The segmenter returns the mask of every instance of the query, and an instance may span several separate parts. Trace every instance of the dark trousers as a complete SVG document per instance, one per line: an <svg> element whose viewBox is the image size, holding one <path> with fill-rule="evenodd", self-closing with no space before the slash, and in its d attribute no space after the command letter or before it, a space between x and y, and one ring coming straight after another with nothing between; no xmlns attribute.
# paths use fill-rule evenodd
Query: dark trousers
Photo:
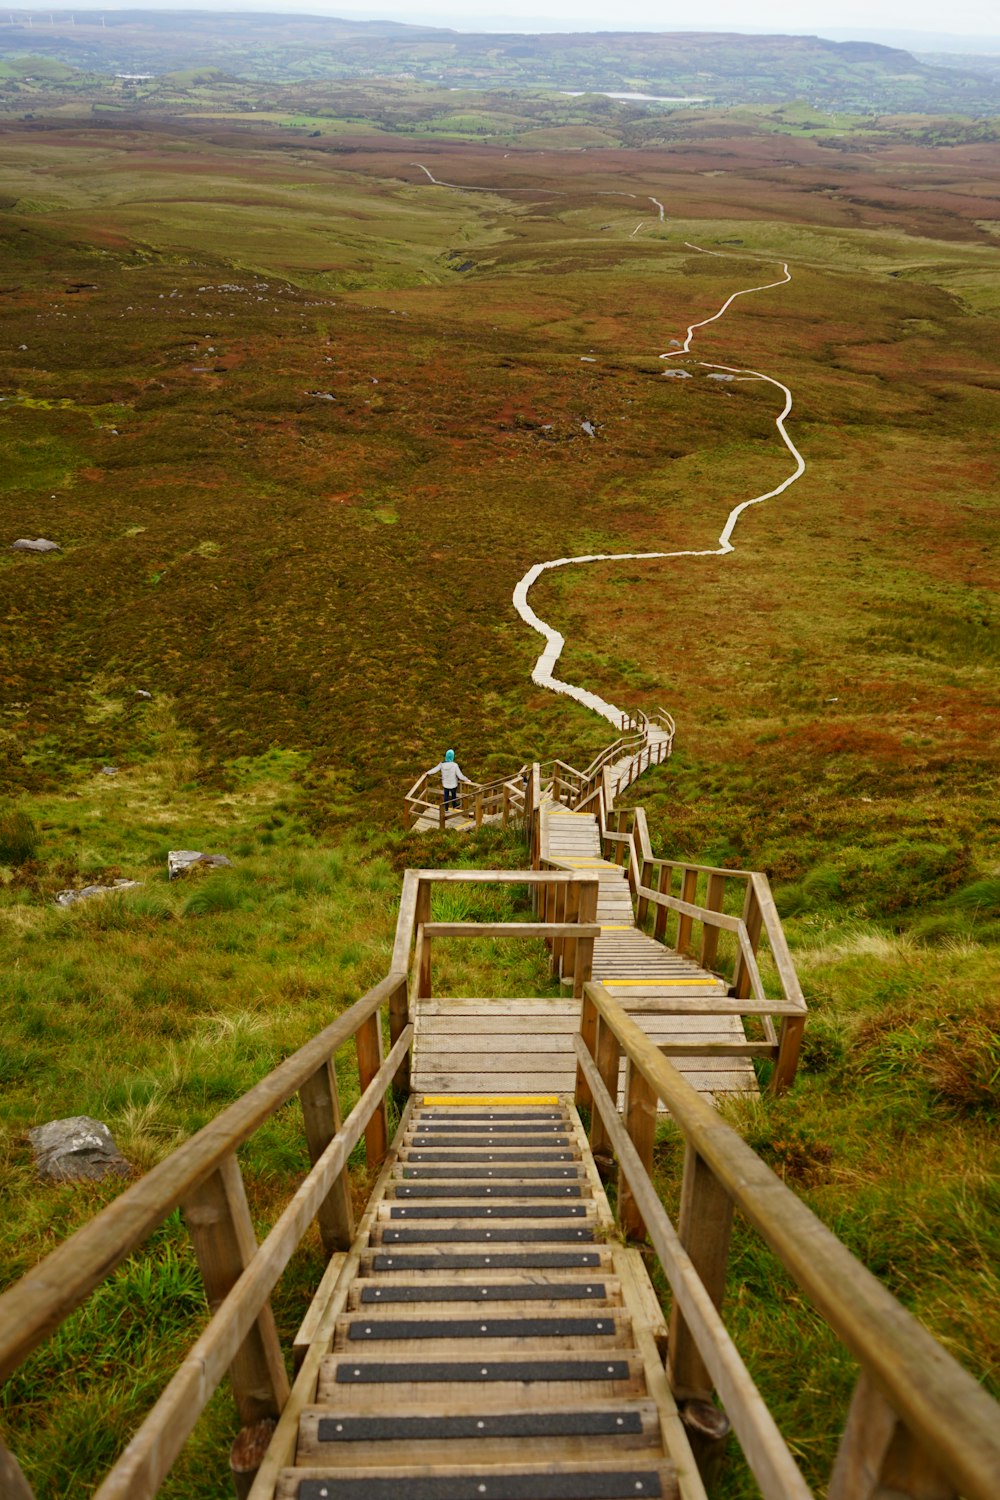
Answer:
<svg viewBox="0 0 1000 1500"><path fill-rule="evenodd" d="M458 803L458 789L456 785L455 787L443 787L443 798L445 811L447 812L449 808L455 808L457 811Z"/></svg>

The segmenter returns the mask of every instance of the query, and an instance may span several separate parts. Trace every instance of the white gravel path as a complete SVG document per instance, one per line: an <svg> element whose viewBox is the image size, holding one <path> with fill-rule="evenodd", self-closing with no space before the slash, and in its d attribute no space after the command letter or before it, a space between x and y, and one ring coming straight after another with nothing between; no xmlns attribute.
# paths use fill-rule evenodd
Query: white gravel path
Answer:
<svg viewBox="0 0 1000 1500"><path fill-rule="evenodd" d="M555 668L565 646L565 638L534 612L528 602L528 593L543 573L558 568L613 561L666 560L683 557L720 557L735 551L732 538L741 515L747 510L779 496L801 477L806 469L806 461L790 437L785 424L794 403L790 389L778 379L755 370L697 361L698 368L737 380L759 380L771 385L784 394L784 406L774 422L779 435L794 462L793 471L776 487L742 501L731 509L716 545L702 549L592 554L555 558L534 564L520 579L513 592L513 605L520 618L546 642L533 667L532 680L538 685L571 698L609 720L617 729L623 721L623 711L597 694L555 676ZM682 346L658 356L664 360L689 356L694 332L721 319L738 298L784 286L793 280L787 263L783 263L781 279L734 291L713 315L688 326ZM502 188L461 185L438 181L423 163L413 162L434 185L470 192L538 192L536 188ZM686 248L722 259L733 259L727 253L709 250L685 241ZM651 196L647 199L657 207L661 223L665 220L664 204ZM555 196L569 196L560 190L544 189ZM635 198L635 193L600 193ZM630 239L642 228L641 222L632 232Z"/></svg>

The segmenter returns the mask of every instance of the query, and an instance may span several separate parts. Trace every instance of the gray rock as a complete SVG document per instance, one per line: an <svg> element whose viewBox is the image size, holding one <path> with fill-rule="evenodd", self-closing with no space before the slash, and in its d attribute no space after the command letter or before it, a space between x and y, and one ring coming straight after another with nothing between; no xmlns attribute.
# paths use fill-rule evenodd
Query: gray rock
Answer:
<svg viewBox="0 0 1000 1500"><path fill-rule="evenodd" d="M32 539L20 538L11 544L11 550L18 550L36 553L45 553L62 551L58 543L42 538Z"/></svg>
<svg viewBox="0 0 1000 1500"><path fill-rule="evenodd" d="M580 424L582 429L588 436L593 437L596 435L596 430L593 424L589 421L585 421Z"/></svg>
<svg viewBox="0 0 1000 1500"><path fill-rule="evenodd" d="M149 691L143 690L135 690L133 695L135 699L146 701L150 701L152 699L152 695Z"/></svg>
<svg viewBox="0 0 1000 1500"><path fill-rule="evenodd" d="M209 869L232 867L232 863L226 856L206 854L197 851L183 850L173 850L168 852L168 878L173 881L194 868Z"/></svg>
<svg viewBox="0 0 1000 1500"><path fill-rule="evenodd" d="M110 885L90 885L77 889L66 889L58 892L54 898L56 904L65 907L69 907L85 900L115 892L139 887L143 882L123 879L117 879Z"/></svg>
<svg viewBox="0 0 1000 1500"><path fill-rule="evenodd" d="M85 1115L47 1122L28 1131L28 1138L32 1146L39 1175L45 1180L55 1182L89 1180L99 1180L109 1175L127 1176L131 1166L119 1151L107 1126Z"/></svg>
<svg viewBox="0 0 1000 1500"><path fill-rule="evenodd" d="M663 378L683 379L692 378L690 371L672 368L662 371Z"/></svg>
<svg viewBox="0 0 1000 1500"><path fill-rule="evenodd" d="M709 373L706 378L712 380L726 382L732 381L736 378L734 375L727 373Z"/></svg>
<svg viewBox="0 0 1000 1500"><path fill-rule="evenodd" d="M106 765L101 768L100 774L110 777L116 776L118 773L118 767L110 765Z"/></svg>

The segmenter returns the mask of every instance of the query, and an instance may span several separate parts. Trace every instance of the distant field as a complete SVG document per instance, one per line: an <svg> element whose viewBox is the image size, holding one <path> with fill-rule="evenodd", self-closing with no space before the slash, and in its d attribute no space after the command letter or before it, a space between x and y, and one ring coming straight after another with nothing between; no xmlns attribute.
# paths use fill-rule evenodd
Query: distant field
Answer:
<svg viewBox="0 0 1000 1500"><path fill-rule="evenodd" d="M679 720L676 759L642 783L660 850L768 869L791 934L812 1011L803 1074L791 1097L740 1114L746 1135L977 1374L994 1385L1000 1348L995 1127L1000 1111L1000 893L997 393L1000 389L997 144L980 122L813 120L802 107L659 118L574 114L525 107L503 140L459 140L504 112L479 98L360 84L349 100L267 98L211 81L174 83L170 105L92 116L108 93L60 98L32 121L19 94L0 120L2 648L0 835L15 803L35 820L36 858L2 867L3 1135L10 1265L18 1270L85 1215L90 1199L36 1190L22 1133L41 1107L101 1112L145 1165L381 973L401 866L460 858L518 862L514 841L401 840L401 794L450 744L477 778L556 753L578 764L605 740L607 725L530 683L538 643L510 608L514 583L537 560L586 552L712 548L731 506L780 482L791 466L773 426L782 399L774 386L663 379L663 354L736 291L792 272L791 284L744 298L695 338L694 357L772 374L795 394L789 426L809 468L793 489L742 518L731 557L600 564L546 575L531 603L566 636L565 675L630 707L666 706ZM852 1374L815 1332L793 1328L773 1266L737 1242L733 1314L817 1484ZM137 1391L100 1406L85 1377L96 1334L40 1360L3 1412L19 1452L30 1448L61 1357L81 1387L37 1443L39 1494L89 1493L100 1460ZM164 849L211 840L236 854L238 869L190 896L164 884ZM49 903L62 883L141 874L142 894L71 919ZM232 1422L222 1400L168 1493L220 1496L210 1463ZM298 1162L280 1130L248 1164L254 1212L262 1219ZM16 536L55 538L62 554L36 558L5 550ZM293 1327L303 1293L282 1291L282 1326ZM734 1467L725 1500L752 1493ZM157 1253L183 1255L176 1224ZM510 982L544 983L527 962Z"/></svg>

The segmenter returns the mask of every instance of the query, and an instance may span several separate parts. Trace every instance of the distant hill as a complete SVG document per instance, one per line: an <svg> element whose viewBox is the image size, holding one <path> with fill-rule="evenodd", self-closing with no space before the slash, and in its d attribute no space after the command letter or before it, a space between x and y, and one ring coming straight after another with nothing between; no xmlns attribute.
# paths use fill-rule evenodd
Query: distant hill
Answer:
<svg viewBox="0 0 1000 1500"><path fill-rule="evenodd" d="M572 90L629 92L665 96L705 96L715 104L772 103L800 98L821 109L857 112L1000 114L1000 82L985 71L920 61L906 51L869 42L836 42L813 37L696 33L470 34L385 21L361 22L319 17L232 13L109 10L103 15L39 14L30 27L23 16L0 24L0 56L43 55L91 72L174 71L215 66L241 78L282 82L336 78L403 77L444 87L514 88L543 87Z"/></svg>

